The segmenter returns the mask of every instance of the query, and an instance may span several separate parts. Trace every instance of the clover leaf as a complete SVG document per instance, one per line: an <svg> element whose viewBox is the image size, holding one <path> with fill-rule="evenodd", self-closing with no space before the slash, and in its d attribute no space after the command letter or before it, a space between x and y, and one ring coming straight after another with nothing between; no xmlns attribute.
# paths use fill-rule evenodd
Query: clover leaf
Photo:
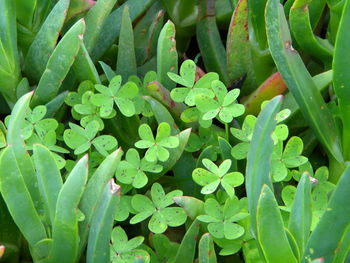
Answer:
<svg viewBox="0 0 350 263"><path fill-rule="evenodd" d="M319 167L314 173L311 164L308 162L299 167L299 172L295 172L294 175L297 180L299 180L302 174L306 172L313 186L311 194L312 206L312 221L311 230L313 230L317 225L320 219L326 210L329 200L330 194L335 187L335 185L329 182L328 179L329 172L326 166ZM285 206L280 206L281 209L285 211L290 212L295 196L296 190L296 186L288 185L283 188L281 196Z"/></svg>
<svg viewBox="0 0 350 263"><path fill-rule="evenodd" d="M158 160L164 162L168 160L170 155L167 149L176 148L179 146L179 141L178 137L174 136L170 136L171 132L170 125L167 123L163 122L158 125L156 138L154 138L152 131L149 125L145 124L140 125L138 132L141 139L135 143L135 146L140 149L147 149L145 155L145 159L150 162L155 162Z"/></svg>
<svg viewBox="0 0 350 263"><path fill-rule="evenodd" d="M196 96L195 103L200 112L204 113L203 117L202 115L203 120L211 120L218 116L220 120L226 123L230 123L234 118L240 116L244 113L245 109L243 105L236 102L237 97L238 98L240 91L239 89L234 89L228 92L226 87L220 80L216 80L212 82L211 87L216 97L213 98L204 93Z"/></svg>
<svg viewBox="0 0 350 263"><path fill-rule="evenodd" d="M63 137L65 142L67 146L74 150L74 154L78 155L83 153L90 149L92 145L95 147L98 152L104 156L108 156L108 152L116 148L118 144L117 140L113 136L107 135L103 135L96 137L99 130L99 123L96 121L92 121L87 124L85 128L83 128L73 123L69 123L70 129L65 130Z"/></svg>
<svg viewBox="0 0 350 263"><path fill-rule="evenodd" d="M29 109L26 114L25 120L23 124L24 125L22 129L22 135L25 140L31 137L32 136L34 131L41 137L43 137L48 131L52 131L56 130L58 126L58 122L54 119L48 118L50 119L44 119L44 118L46 114L47 110L46 106L42 105L38 105L40 106L37 106L32 110Z"/></svg>
<svg viewBox="0 0 350 263"><path fill-rule="evenodd" d="M99 122L100 126L100 130L103 130L104 124L101 118L100 112L100 108L93 104L91 100L95 90L94 85L91 81L83 81L79 86L77 92L69 92L65 100L66 104L72 107L71 111L73 118L80 121L81 126L86 127L87 123L94 120ZM116 112L113 110L109 116L104 116L105 119L111 118L115 116Z"/></svg>
<svg viewBox="0 0 350 263"><path fill-rule="evenodd" d="M70 152L66 149L57 145L56 146L57 141L56 136L56 132L52 130L50 131L49 131L45 134L41 136L36 135L38 134L33 133L33 134L30 138L26 140L26 147L29 151L33 149L33 144L40 144L46 146L52 153L56 161L58 168L61 169L65 166L66 162L67 161L58 154L56 153L68 153Z"/></svg>
<svg viewBox="0 0 350 263"><path fill-rule="evenodd" d="M216 191L219 185L221 185L229 196L233 198L235 193L234 188L244 183L244 178L242 174L238 172L233 172L227 173L231 167L232 161L229 159L225 160L221 163L219 167L209 159L204 158L202 161L203 165L207 168L207 170L200 168L196 168L192 173L192 177L195 182L204 187L200 190L202 194L210 194Z"/></svg>
<svg viewBox="0 0 350 263"><path fill-rule="evenodd" d="M66 98L65 97L65 102L68 106L73 107L75 106L73 105L79 104L81 103L83 94L87 91L89 91L93 92L94 90L94 85L92 81L87 80L82 82L81 82L78 87L77 92L69 92Z"/></svg>
<svg viewBox="0 0 350 263"><path fill-rule="evenodd" d="M175 82L185 87L180 88L173 88L170 94L172 99L177 102L185 102L189 106L195 106L195 98L197 94L205 93L209 96L214 97L214 93L210 89L210 83L215 80L218 80L219 78L218 74L213 72L208 73L203 76L195 83L196 71L196 67L195 63L191 60L185 60L182 64L180 68L180 75L174 74L176 73L168 72L168 77Z"/></svg>
<svg viewBox="0 0 350 263"><path fill-rule="evenodd" d="M148 224L148 229L154 233L159 234L165 232L169 225L171 227L176 227L181 225L185 223L187 216L185 212L182 208L178 207L168 207L174 203L173 198L178 196L182 196L182 190L175 190L165 194L164 190L160 184L154 183L151 189L151 201L147 196L138 194L134 195L131 201L133 209L138 213L135 216L131 218L130 223L135 224L145 220L150 217L151 218Z"/></svg>
<svg viewBox="0 0 350 263"><path fill-rule="evenodd" d="M252 115L247 115L242 125L242 129L232 128L230 130L232 135L236 138L240 140L241 142L235 145L231 150L231 154L236 160L246 159L252 137L256 121L256 117ZM278 124L286 119L290 114L290 109L285 109L277 113L275 118L277 124L271 136L274 142L274 145L287 139L289 134L288 126L284 124Z"/></svg>
<svg viewBox="0 0 350 263"><path fill-rule="evenodd" d="M208 230L211 235L216 238L225 238L231 240L236 239L242 236L245 231L243 227L235 222L237 222L242 219L248 216L248 213L240 212L241 209L238 198L235 195L232 199L227 199L223 207L218 203L218 201L212 198L208 198L205 202L204 207L205 215L198 216L198 220L203 222L208 223Z"/></svg>
<svg viewBox="0 0 350 263"><path fill-rule="evenodd" d="M135 259L140 258L145 262L150 262L150 256L147 251L137 248L144 242L144 237L140 236L135 237L129 240L125 232L122 228L118 226L113 229L111 236L112 243L111 246L111 263L132 263Z"/></svg>
<svg viewBox="0 0 350 263"><path fill-rule="evenodd" d="M211 126L212 122L212 120L203 120L202 115L203 117L204 113L201 113L196 107L192 107L187 109L182 112L180 117L182 121L186 123L197 122L197 120L201 127L205 128L209 128Z"/></svg>
<svg viewBox="0 0 350 263"><path fill-rule="evenodd" d="M129 217L130 213L136 213L132 207L131 200L132 200L132 196L127 195L123 194L120 199L120 203L117 208L116 211L115 216L115 220L120 222L124 221Z"/></svg>
<svg viewBox="0 0 350 263"><path fill-rule="evenodd" d="M105 117L110 115L113 111L114 102L122 114L128 117L135 115L135 108L133 102L130 100L138 95L138 89L137 85L133 82L129 81L122 86L121 85L122 80L120 75L114 77L110 82L108 87L100 84L95 84L95 89L101 93L97 94L94 94L92 98L92 103L95 105L100 107L100 113L101 117Z"/></svg>
<svg viewBox="0 0 350 263"><path fill-rule="evenodd" d="M198 132L198 136L195 132L191 132L186 148L184 149L189 152L195 152L199 150L204 148L209 145L217 145L217 137L215 136L212 128L207 128L199 127Z"/></svg>
<svg viewBox="0 0 350 263"><path fill-rule="evenodd" d="M152 241L154 249L158 258L159 262L174 262L176 257L176 255L180 245L178 243L170 241L168 237L166 235L162 234L156 234L152 236Z"/></svg>
<svg viewBox="0 0 350 263"><path fill-rule="evenodd" d="M292 168L297 167L307 162L307 158L301 155L303 148L303 141L298 137L294 136L289 139L283 151L283 143L279 142L274 148L271 158L271 175L274 181L278 182L283 180L287 177L288 173L288 168Z"/></svg>
<svg viewBox="0 0 350 263"><path fill-rule="evenodd" d="M243 142L237 144L233 147L231 151L231 155L237 160L246 159L249 148L250 142L252 138L253 133L256 121L256 117L252 115L247 115L243 123L242 128L243 129L231 128L230 130L232 135L238 139Z"/></svg>
<svg viewBox="0 0 350 263"><path fill-rule="evenodd" d="M169 77L171 79L175 82L185 87L191 87L194 85L196 70L196 64L191 60L185 60L182 64L180 68L180 76L174 73L170 72L166 73Z"/></svg>
<svg viewBox="0 0 350 263"><path fill-rule="evenodd" d="M75 119L80 120L80 123L82 127L86 127L88 123L92 122L93 121L97 121L99 124L99 129L100 131L104 129L104 124L102 120L100 115L100 111L99 107L98 107L92 103L92 98L94 94L92 91L86 91L82 96L81 103L73 106L74 111L72 112L73 117L75 117ZM108 116L108 118L112 118L115 114L115 112L112 112L110 116ZM75 110L79 115L80 116L74 116L73 114Z"/></svg>
<svg viewBox="0 0 350 263"><path fill-rule="evenodd" d="M150 105L143 97L144 96L148 96L149 94L147 90L147 86L149 82L157 80L157 75L155 71L149 71L149 73L148 71L144 77L143 82L143 84L141 81L138 77L134 75L129 77L128 81L131 81L135 83L139 88L138 95L132 99L135 109L135 114L141 114L146 117L150 117L154 115L152 109Z"/></svg>
<svg viewBox="0 0 350 263"><path fill-rule="evenodd" d="M145 172L158 173L162 170L162 166L153 162L148 162L145 158L141 159L137 150L132 148L127 151L125 160L121 161L117 169L116 173L116 177L121 183L126 184L132 184L133 187L137 188L141 188L147 184L148 178Z"/></svg>

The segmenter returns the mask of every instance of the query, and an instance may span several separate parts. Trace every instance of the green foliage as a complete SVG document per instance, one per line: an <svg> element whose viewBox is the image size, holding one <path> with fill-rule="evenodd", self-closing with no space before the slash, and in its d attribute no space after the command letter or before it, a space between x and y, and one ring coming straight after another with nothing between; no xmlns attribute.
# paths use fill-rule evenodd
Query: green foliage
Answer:
<svg viewBox="0 0 350 263"><path fill-rule="evenodd" d="M207 170L200 168L196 168L193 172L192 176L194 181L198 184L202 186L201 193L204 194L210 194L216 191L219 185L223 187L228 195L232 198L235 194L234 187L240 186L244 182L244 178L242 174L238 172L232 172L228 173L232 163L229 159L222 162L219 167L209 159L202 159L203 164Z"/></svg>
<svg viewBox="0 0 350 263"><path fill-rule="evenodd" d="M167 149L171 149L179 147L179 139L174 136L170 136L171 131L168 123L163 122L159 124L157 131L156 138L154 138L152 131L149 125L145 124L140 125L138 132L141 139L135 143L135 146L140 149L147 149L145 155L145 159L150 162L155 162L158 160L164 162L168 160L170 155Z"/></svg>
<svg viewBox="0 0 350 263"><path fill-rule="evenodd" d="M131 219L129 223L134 224L141 222L151 216L151 218L148 224L148 229L154 233L163 233L169 226L174 227L179 226L185 223L187 217L185 213L182 208L174 207L168 207L174 203L173 198L182 195L182 191L178 190L175 190L165 194L164 190L160 184L156 183L152 185L151 192L151 200L147 197L143 195L138 194L133 196L131 203L133 208L138 213L133 217Z"/></svg>
<svg viewBox="0 0 350 263"><path fill-rule="evenodd" d="M116 263L133 262L137 258L141 258L145 262L150 262L150 257L147 251L140 249L136 249L144 242L144 237L141 236L135 237L129 240L124 230L120 227L115 227L112 232L111 237L112 244L111 249L111 262Z"/></svg>
<svg viewBox="0 0 350 263"><path fill-rule="evenodd" d="M349 148L348 65L350 0L285 0L233 0L168 0L99 0L17 1L0 0L0 222L0 262L126 262L174 263L257 262L348 262L350 252L349 199Z"/></svg>
<svg viewBox="0 0 350 263"><path fill-rule="evenodd" d="M240 213L239 201L237 197L233 197L232 199L227 199L223 207L215 199L209 198L205 201L204 207L205 215L201 215L197 218L203 222L208 223L208 230L211 235L216 238L225 238L229 240L237 239L244 234L244 228L240 225L236 223L250 214L244 213Z"/></svg>

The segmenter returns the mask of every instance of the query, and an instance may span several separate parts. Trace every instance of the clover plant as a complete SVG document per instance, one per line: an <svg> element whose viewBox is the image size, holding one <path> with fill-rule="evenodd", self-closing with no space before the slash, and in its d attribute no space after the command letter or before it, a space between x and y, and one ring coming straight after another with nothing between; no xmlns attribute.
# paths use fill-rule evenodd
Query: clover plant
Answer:
<svg viewBox="0 0 350 263"><path fill-rule="evenodd" d="M147 252L143 250L137 248L144 242L144 237L141 236L135 237L129 240L127 235L124 230L120 227L115 227L111 234L111 242L112 240L111 249L111 262L116 263L122 263L133 262L137 258L141 258L145 262L150 262L150 257Z"/></svg>
<svg viewBox="0 0 350 263"><path fill-rule="evenodd" d="M210 194L216 191L220 184L224 188L227 194L231 197L235 195L234 187L240 186L244 181L243 175L239 172L232 172L228 173L232 163L230 159L225 160L221 163L219 167L209 159L203 159L202 162L206 169L201 168L197 168L193 171L192 176L194 181L198 184L202 186L201 193L204 194Z"/></svg>
<svg viewBox="0 0 350 263"><path fill-rule="evenodd" d="M341 263L349 261L350 241L350 170L349 49L350 0L267 0L263 1L235 0L166 1L162 0L90 0L22 1L0 0L0 262L129 263L187 263L246 262L290 263L325 262Z"/></svg>
<svg viewBox="0 0 350 263"><path fill-rule="evenodd" d="M154 162L158 160L163 162L167 160L170 155L168 149L176 148L179 144L179 139L175 136L170 136L171 132L171 129L168 123L163 122L159 124L157 129L157 133L155 138L149 125L145 124L140 125L138 132L141 139L135 143L135 147L142 149L147 149L145 155L145 159L150 162Z"/></svg>
<svg viewBox="0 0 350 263"><path fill-rule="evenodd" d="M136 215L131 218L130 223L135 224L140 222L150 217L151 217L148 224L148 229L154 233L163 233L169 227L167 226L174 227L179 226L185 223L187 217L183 209L178 207L168 207L174 203L173 198L174 197L183 195L181 190L175 190L165 194L164 190L160 184L154 183L151 189L151 199L143 195L138 194L133 196L131 201L133 209L137 212Z"/></svg>

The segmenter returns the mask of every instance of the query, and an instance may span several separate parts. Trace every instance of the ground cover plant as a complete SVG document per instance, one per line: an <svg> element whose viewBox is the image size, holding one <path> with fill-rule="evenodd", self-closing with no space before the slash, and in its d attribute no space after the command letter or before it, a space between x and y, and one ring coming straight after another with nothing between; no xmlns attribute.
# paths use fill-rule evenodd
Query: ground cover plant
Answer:
<svg viewBox="0 0 350 263"><path fill-rule="evenodd" d="M145 262L158 263L271 262L350 262L350 167L349 111L350 91L348 45L350 38L350 0L196 0L126 0L57 0L0 0L0 206L0 262L100 262L127 263Z"/></svg>

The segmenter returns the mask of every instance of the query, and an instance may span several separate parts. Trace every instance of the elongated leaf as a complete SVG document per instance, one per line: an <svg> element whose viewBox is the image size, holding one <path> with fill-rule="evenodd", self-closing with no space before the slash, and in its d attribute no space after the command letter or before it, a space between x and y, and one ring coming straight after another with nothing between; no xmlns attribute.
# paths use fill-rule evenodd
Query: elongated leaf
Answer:
<svg viewBox="0 0 350 263"><path fill-rule="evenodd" d="M73 17L86 11L90 9L96 2L92 0L76 0L71 2L69 7L66 20L68 21Z"/></svg>
<svg viewBox="0 0 350 263"><path fill-rule="evenodd" d="M237 161L231 154L232 147L228 141L221 137L218 137L218 141L220 150L220 154L222 158L222 160L225 160L230 159L231 161L231 165L229 170L228 171L228 172L232 172L237 171Z"/></svg>
<svg viewBox="0 0 350 263"><path fill-rule="evenodd" d="M289 244L286 233L284 229L283 220L276 200L272 192L268 186L264 185L262 189L261 194L259 198L257 210L257 226L258 240L264 255L267 262L279 262L282 258L283 261L293 263L293 262L297 263L298 262L294 255L292 250Z"/></svg>
<svg viewBox="0 0 350 263"><path fill-rule="evenodd" d="M156 99L165 106L166 106L169 111L174 115L178 117L180 117L181 113L186 109L186 106L182 103L178 103L174 101L171 99L169 90L165 88L157 81L153 81L148 84L146 88L151 96Z"/></svg>
<svg viewBox="0 0 350 263"><path fill-rule="evenodd" d="M180 158L184 152L186 146L189 139L189 137L191 133L191 128L190 128L180 132L180 133L176 135L179 139L179 145L177 148L169 149L168 149L170 156L168 160L162 164L163 167L162 174L164 174L172 168Z"/></svg>
<svg viewBox="0 0 350 263"><path fill-rule="evenodd" d="M266 32L265 25L265 8L267 0L255 1L257 0L249 0L248 2L249 10L249 14L252 22L252 26L254 31L254 35L257 40L258 43L261 50L264 50L267 46Z"/></svg>
<svg viewBox="0 0 350 263"><path fill-rule="evenodd" d="M64 36L59 43L51 55L46 66L46 69L41 77L37 87L34 94L32 104L37 105L41 103L46 103L52 99L56 96L62 83L74 61L77 54L79 50L83 39L83 35L85 28L85 24L83 18L73 25L70 29Z"/></svg>
<svg viewBox="0 0 350 263"><path fill-rule="evenodd" d="M179 249L178 249L174 263L193 263L194 261L195 251L197 240L197 236L199 232L200 224L200 222L196 219L195 219L190 226L187 231L181 242Z"/></svg>
<svg viewBox="0 0 350 263"><path fill-rule="evenodd" d="M81 82L85 80L89 80L96 84L100 84L101 82L96 68L90 57L88 52L83 42L80 43L80 48L74 63L73 68L74 72L77 77L77 79Z"/></svg>
<svg viewBox="0 0 350 263"><path fill-rule="evenodd" d="M329 71L324 72L317 75L313 77L313 80L319 92L323 92L332 82L333 78L333 70L329 70ZM291 110L290 118L291 118L295 115L300 112L299 106L292 94L290 92L285 95L282 105L283 109L287 108Z"/></svg>
<svg viewBox="0 0 350 263"><path fill-rule="evenodd" d="M90 53L95 45L96 41L97 41L101 31L104 23L116 2L118 1L116 0L100 0L96 2L96 3L88 12L85 17L86 25L86 31L84 37L84 43L87 50Z"/></svg>
<svg viewBox="0 0 350 263"><path fill-rule="evenodd" d="M216 263L217 261L214 246L213 241L209 233L205 233L201 238L199 242L199 263Z"/></svg>
<svg viewBox="0 0 350 263"><path fill-rule="evenodd" d="M151 107L153 112L156 119L159 124L163 122L165 122L169 124L171 128L171 135L174 135L179 133L180 131L178 127L173 118L167 109L158 101L151 97L147 96L143 97L148 101Z"/></svg>
<svg viewBox="0 0 350 263"><path fill-rule="evenodd" d="M20 82L19 82L17 87L16 90L16 95L18 99L27 93L30 92L30 86L29 82L27 78L22 78Z"/></svg>
<svg viewBox="0 0 350 263"><path fill-rule="evenodd" d="M0 190L3 198L14 221L30 245L33 245L42 239L46 238L46 231L35 208L33 201L27 188L15 157L13 146L9 146L1 152L0 161Z"/></svg>
<svg viewBox="0 0 350 263"><path fill-rule="evenodd" d="M16 101L16 88L18 83L20 79L20 70L18 53L17 48L17 40L16 17L15 2L11 0L2 0L0 3L0 68L0 90L7 102L11 108Z"/></svg>
<svg viewBox="0 0 350 263"><path fill-rule="evenodd" d="M341 241L339 242L340 244L337 249L337 252L334 257L332 262L334 263L341 262L346 262L349 260L350 244L350 224L349 224L347 229L346 229Z"/></svg>
<svg viewBox="0 0 350 263"><path fill-rule="evenodd" d="M140 66L144 64L147 60L156 55L158 38L163 24L165 12L162 8L160 1L156 1L149 9L146 13L144 17L138 22L134 29L135 48L136 58L137 64Z"/></svg>
<svg viewBox="0 0 350 263"><path fill-rule="evenodd" d="M268 0L266 11L266 19L267 33L270 50L279 71L282 77L299 105L301 111L318 138L325 148L327 152L333 156L337 161L342 162L343 159L341 150L340 139L335 122L331 113L314 83L302 60L295 49L293 49L291 39L283 9L278 0Z"/></svg>
<svg viewBox="0 0 350 263"><path fill-rule="evenodd" d="M45 105L47 109L47 111L45 117L48 118L53 118L54 116L62 106L64 103L66 97L68 93L68 91L64 91L66 92L63 92L58 95L52 100Z"/></svg>
<svg viewBox="0 0 350 263"><path fill-rule="evenodd" d="M85 220L79 224L79 234L80 238L79 251L79 255L82 253L87 241L88 235L90 228L91 221L98 204L99 199L102 194L103 190L105 186L114 174L123 153L120 148L109 155L100 165L89 180L85 191L82 197L79 207L85 216Z"/></svg>
<svg viewBox="0 0 350 263"><path fill-rule="evenodd" d="M342 17L339 26L339 30L337 36L335 47L334 60L333 59L334 78L333 82L334 84L334 90L337 96L342 119L343 129L343 151L345 159L348 160L350 159L350 139L348 135L347 135L350 131L350 112L349 114L350 106L350 90L349 92L350 83L349 85L350 78L348 69L350 64L349 60L344 55L348 47L348 44L350 40L350 33L348 27L350 20L350 1L346 0L345 3Z"/></svg>
<svg viewBox="0 0 350 263"><path fill-rule="evenodd" d="M245 100L244 104L246 108L244 115L253 114L253 115L257 115L260 111L262 102L266 100L269 100L278 95L281 95L285 90L286 92L287 87L283 80L281 76L277 71L276 73L275 73L271 76L263 83ZM291 94L290 96L293 98Z"/></svg>
<svg viewBox="0 0 350 263"><path fill-rule="evenodd" d="M320 38L314 35L310 20L308 4L309 0L296 0L290 10L289 21L292 33L295 38L301 49L313 56L321 60L325 63L329 63L332 59L333 48L331 44L326 40Z"/></svg>
<svg viewBox="0 0 350 263"><path fill-rule="evenodd" d="M26 73L30 78L36 82L38 82L45 69L45 67L49 59L49 58L55 47L61 30L65 21L70 0L60 0L53 8L38 32L35 37L29 49L25 59L24 69Z"/></svg>
<svg viewBox="0 0 350 263"><path fill-rule="evenodd" d="M60 172L57 166L56 161L54 157L50 151L45 147L41 145L37 144L33 146L33 155L35 164L37 179L38 184L41 195L44 200L45 206L46 211L51 221L51 225L53 225L55 216L56 206L58 195L63 183Z"/></svg>
<svg viewBox="0 0 350 263"><path fill-rule="evenodd" d="M310 22L313 29L315 29L317 26L323 14L324 8L325 10L327 0L320 0L318 1L311 1L308 6L309 7L310 17Z"/></svg>
<svg viewBox="0 0 350 263"><path fill-rule="evenodd" d="M113 179L111 179L104 189L96 211L92 219L87 250L87 262L90 263L110 263L110 248L109 244L114 220L115 213L120 200L120 186L115 184Z"/></svg>
<svg viewBox="0 0 350 263"><path fill-rule="evenodd" d="M256 222L256 213L258 201L262 188L264 184L273 189L270 176L270 159L273 149L273 143L271 135L274 130L276 125L275 116L279 110L281 102L281 96L277 96L267 104L258 117L255 126L250 147L247 155L246 178L246 189L248 200L248 207L251 217L251 226L253 234L257 237Z"/></svg>
<svg viewBox="0 0 350 263"><path fill-rule="evenodd" d="M123 11L119 40L118 51L117 65L116 67L117 75L121 75L123 82L126 82L129 76L136 75L137 71L136 66L136 60L134 44L134 38L132 24L129 13L128 5L127 7L126 5Z"/></svg>
<svg viewBox="0 0 350 263"><path fill-rule="evenodd" d="M143 13L155 0L146 0L142 1L138 0L128 0L122 5L117 9L112 12L107 18L104 23L100 31L100 33L92 51L93 52L89 52L91 57L93 61L97 61L108 49L117 39L119 35L120 31L120 27L122 15L123 10L126 5L129 7L130 15L131 20L133 21Z"/></svg>
<svg viewBox="0 0 350 263"><path fill-rule="evenodd" d="M290 216L289 223L288 227L290 232L295 239L298 245L299 251L304 251L307 242L310 234L312 214L311 207L311 186L309 176L306 172L299 182L295 196Z"/></svg>
<svg viewBox="0 0 350 263"><path fill-rule="evenodd" d="M341 177L332 195L327 208L324 214L316 227L312 233L306 247L302 262L307 262L306 258L317 259L315 258L323 257L325 262L331 262L335 256L339 251L340 246L342 246L341 240L343 236L348 230L350 219L350 208L348 204L350 197L350 193L348 190L350 186L350 167L348 166ZM329 231L329 225L332 225L332 231Z"/></svg>
<svg viewBox="0 0 350 263"><path fill-rule="evenodd" d="M57 201L55 219L52 232L52 249L49 256L49 262L61 262L72 263L77 262L79 242L80 240L78 232L78 218L77 213L78 205L83 194L88 175L88 158L86 154L83 158L81 158L70 173L67 179L60 190Z"/></svg>
<svg viewBox="0 0 350 263"><path fill-rule="evenodd" d="M169 90L171 90L176 87L176 83L171 80L166 73L171 72L177 74L178 72L178 55L176 50L175 29L175 25L169 20L163 27L160 33L158 41L157 50L157 68L158 80L163 86Z"/></svg>
<svg viewBox="0 0 350 263"><path fill-rule="evenodd" d="M116 77L116 74L112 68L108 65L102 61L99 61L99 63L101 66L106 76L108 81L110 82L115 75Z"/></svg>
<svg viewBox="0 0 350 263"><path fill-rule="evenodd" d="M241 92L242 95L248 94L256 88L255 78L254 74L253 63L251 56L251 52L249 40L248 23L248 0L240 0L238 3L232 16L228 34L226 46L227 60L228 75L230 79L230 83L246 75L246 78L242 87Z"/></svg>
<svg viewBox="0 0 350 263"><path fill-rule="evenodd" d="M251 239L248 241L243 243L243 251L244 259L246 263L264 263L266 262L263 257L262 252L260 252L260 248L259 248L257 243L258 243L255 239Z"/></svg>
<svg viewBox="0 0 350 263"><path fill-rule="evenodd" d="M163 5L171 19L179 28L193 29L189 26L193 26L195 24L197 16L197 1L177 0L161 0L162 5ZM189 32L185 34L190 34Z"/></svg>
<svg viewBox="0 0 350 263"><path fill-rule="evenodd" d="M11 116L8 127L7 138L7 144L12 145L14 154L18 163L18 165L24 180L27 188L33 201L37 211L42 211L42 201L40 195L39 189L37 183L34 167L32 160L26 150L26 147L21 133L22 127L26 113L29 107L30 100L34 92L30 92L21 97L17 102L14 107Z"/></svg>
<svg viewBox="0 0 350 263"><path fill-rule="evenodd" d="M203 201L193 197L189 196L178 196L173 198L174 202L178 205L183 208L189 217L193 220L198 216L204 213L204 203Z"/></svg>
<svg viewBox="0 0 350 263"><path fill-rule="evenodd" d="M31 251L31 255L33 259L34 262L42 262L44 263L45 261L48 257L52 246L52 241L54 241L50 238L46 238L46 239L41 240L32 247Z"/></svg>
<svg viewBox="0 0 350 263"><path fill-rule="evenodd" d="M36 0L17 0L13 2L16 2L16 12L17 20L19 20L21 24L29 28L32 26L33 18L35 11L36 4Z"/></svg>
<svg viewBox="0 0 350 263"><path fill-rule="evenodd" d="M226 52L221 40L221 38L216 24L215 15L215 8L212 1L204 0L200 0L199 4L200 10L200 20L197 22L196 27L197 40L200 51L202 55L206 70L209 72L211 71L216 72L219 74L221 80L228 86L229 82L227 71L227 65Z"/></svg>

